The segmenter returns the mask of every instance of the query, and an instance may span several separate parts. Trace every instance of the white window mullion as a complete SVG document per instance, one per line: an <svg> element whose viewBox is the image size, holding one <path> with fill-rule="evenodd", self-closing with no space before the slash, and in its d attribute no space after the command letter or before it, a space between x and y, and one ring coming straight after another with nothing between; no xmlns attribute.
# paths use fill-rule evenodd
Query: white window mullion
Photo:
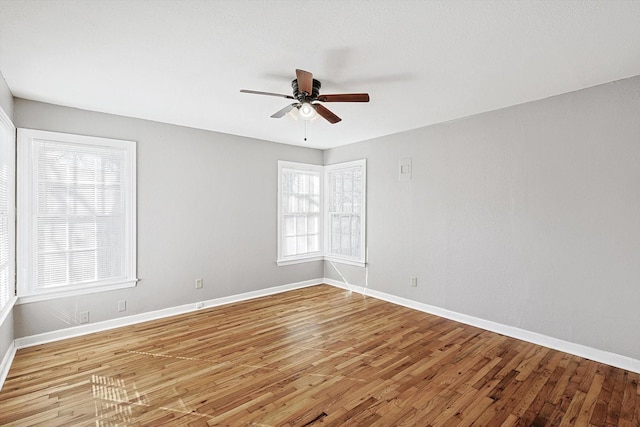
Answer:
<svg viewBox="0 0 640 427"><path fill-rule="evenodd" d="M71 218L69 205L67 203L66 207L65 218L65 256L66 260L65 265L65 283L70 283L71 257L71 249L70 234L69 225ZM70 168L67 167L66 172L66 199L67 201L71 200L71 186L72 178L70 175ZM74 158L74 163L76 160Z"/></svg>
<svg viewBox="0 0 640 427"><path fill-rule="evenodd" d="M97 220L100 213L98 207L98 193L97 189L98 183L98 174L99 172L97 163L95 163L94 166L93 202L94 210L94 215L92 219L93 227L93 236L94 242L92 250L93 250L97 260L99 255L98 246L98 237ZM95 279L99 279L99 262L95 262L93 265L93 276Z"/></svg>

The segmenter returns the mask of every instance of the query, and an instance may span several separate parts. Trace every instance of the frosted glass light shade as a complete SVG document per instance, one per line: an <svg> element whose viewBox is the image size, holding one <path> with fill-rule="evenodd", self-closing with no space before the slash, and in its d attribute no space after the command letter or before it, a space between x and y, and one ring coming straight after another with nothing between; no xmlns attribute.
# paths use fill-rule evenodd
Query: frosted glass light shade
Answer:
<svg viewBox="0 0 640 427"><path fill-rule="evenodd" d="M299 117L304 120L309 120L316 116L316 112L314 107L310 104L310 103L306 102L300 106L299 111Z"/></svg>

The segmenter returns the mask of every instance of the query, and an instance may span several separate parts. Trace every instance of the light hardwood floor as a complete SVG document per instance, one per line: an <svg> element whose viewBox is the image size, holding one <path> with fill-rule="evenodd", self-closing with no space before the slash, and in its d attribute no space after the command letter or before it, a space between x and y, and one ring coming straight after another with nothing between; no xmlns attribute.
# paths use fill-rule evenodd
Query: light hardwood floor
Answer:
<svg viewBox="0 0 640 427"><path fill-rule="evenodd" d="M76 338L19 350L0 395L0 425L95 426L317 426L321 425L406 426L640 426L640 375L360 295L322 285Z"/></svg>

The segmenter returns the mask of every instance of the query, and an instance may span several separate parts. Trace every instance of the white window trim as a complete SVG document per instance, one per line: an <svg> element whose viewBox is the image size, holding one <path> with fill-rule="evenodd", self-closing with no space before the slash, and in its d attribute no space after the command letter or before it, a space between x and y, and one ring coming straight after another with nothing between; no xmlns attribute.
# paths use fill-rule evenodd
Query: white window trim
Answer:
<svg viewBox="0 0 640 427"><path fill-rule="evenodd" d="M365 267L367 263L366 230L366 159L358 160L323 166L285 161L278 161L278 183L277 206L277 265L282 266L315 261L327 261L361 267ZM321 209L320 234L322 238L320 244L320 252L293 257L282 257L282 250L281 233L282 227L281 194L281 172L283 168L291 168L315 171L321 173L321 187L320 191ZM328 224L328 206L326 202L328 195L325 190L328 186L326 171L345 169L355 167L362 167L362 186L364 191L361 214L361 225L362 253L360 257L347 257L327 254L325 250L325 244L328 240L329 229Z"/></svg>
<svg viewBox="0 0 640 427"><path fill-rule="evenodd" d="M20 294L20 278L18 281L18 298L16 305L26 304L35 302L67 297L90 294L93 293L121 289L135 287L137 284L138 279L133 279L129 281L119 282L115 282L110 284L90 285L92 286L82 285L62 287L58 290L46 291L42 291L36 294Z"/></svg>
<svg viewBox="0 0 640 427"><path fill-rule="evenodd" d="M351 169L356 167L360 167L362 171L362 184L363 194L361 210L360 234L361 238L361 255L357 257L339 256L327 253L325 253L325 260L345 264L363 267L366 265L366 184L366 159L361 159L342 163L324 166L324 170L325 188L328 188L329 172L344 169ZM325 208L324 213L324 218L325 232L324 243L329 242L330 237L329 210L329 203L324 203ZM323 195L323 198L329 198L329 193Z"/></svg>
<svg viewBox="0 0 640 427"><path fill-rule="evenodd" d="M320 174L320 205L319 237L324 236L322 228L323 224L322 216L323 214L323 187L324 183L322 166L309 164L286 161L278 161L278 170L277 183L278 187L277 194L277 260L276 262L278 266L290 265L305 262L317 261L323 259L323 243L321 238L319 244L319 251L308 253L303 255L287 256L283 255L282 229L283 225L282 204L281 189L282 191L282 169L294 169L304 171L311 171Z"/></svg>
<svg viewBox="0 0 640 427"><path fill-rule="evenodd" d="M10 136L9 147L9 158L14 160L10 164L7 178L8 200L8 232L9 252L8 257L9 273L9 299L3 307L0 307L0 326L2 324L15 305L17 298L15 295L15 262L16 258L15 249L15 240L16 236L15 231L16 220L15 215L16 210L15 197L15 141L16 129L9 117L1 107L0 110L0 124Z"/></svg>
<svg viewBox="0 0 640 427"><path fill-rule="evenodd" d="M18 279L17 284L18 304L124 288L136 286L138 280L136 276L137 272L136 225L136 146L134 141L130 141L20 128L18 129L17 160L18 171L17 176L17 198L18 210L17 221L18 238L17 243ZM129 209L126 214L125 251L125 265L126 279L117 281L106 281L65 286L49 289L35 290L31 282L31 264L33 260L32 243L32 181L33 173L32 144L33 140L51 140L63 143L89 144L102 146L123 148L127 150L126 163L126 172L129 178L129 189L126 202ZM28 167L22 167L26 162L30 162Z"/></svg>

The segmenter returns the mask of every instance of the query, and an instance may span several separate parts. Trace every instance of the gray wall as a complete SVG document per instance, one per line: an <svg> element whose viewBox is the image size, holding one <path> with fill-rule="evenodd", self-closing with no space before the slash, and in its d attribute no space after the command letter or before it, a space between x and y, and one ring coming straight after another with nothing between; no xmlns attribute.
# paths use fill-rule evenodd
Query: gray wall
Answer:
<svg viewBox="0 0 640 427"><path fill-rule="evenodd" d="M275 267L276 159L328 164L361 158L368 158L368 215L369 287L390 294L607 351L640 359L640 342L637 338L640 312L640 76L629 79L510 108L325 151L293 147L222 134L20 100L15 101L14 124L23 127L136 140L138 144L138 269L141 280L137 288L16 306L14 315L16 338L72 326L76 312L90 310L92 322L324 276L340 280L331 266L317 263ZM413 160L413 179L408 182L398 182L398 160L409 157ZM338 265L350 283L365 286L364 269ZM116 313L117 301L127 299L128 312ZM194 278L204 278L204 290L194 290ZM418 288L408 286L411 276L418 276Z"/></svg>
<svg viewBox="0 0 640 427"><path fill-rule="evenodd" d="M0 325L0 361L3 359L9 347L14 340L13 316L13 312L10 312L5 319ZM6 113L9 118L13 121L14 102L13 97L1 73L0 74L0 108Z"/></svg>
<svg viewBox="0 0 640 427"><path fill-rule="evenodd" d="M64 132L137 141L138 276L141 280L135 288L19 305L15 309L15 334L17 338L74 326L77 312L89 310L91 322L105 320L302 281L323 276L322 262L276 267L276 215L277 159L322 164L322 151L273 143L218 133L16 99L14 124L18 127ZM127 312L117 313L118 300L127 300ZM194 285L195 278L203 278L204 288L197 291Z"/></svg>
<svg viewBox="0 0 640 427"><path fill-rule="evenodd" d="M640 76L522 105L325 151L325 164L367 157L368 183L368 213L369 287L386 293L638 359L640 358L640 97ZM412 157L414 178L409 182L398 182L398 160ZM364 287L364 270L356 267L338 266L349 282ZM325 277L341 280L331 266L325 264ZM409 287L409 277L418 277L418 288Z"/></svg>

